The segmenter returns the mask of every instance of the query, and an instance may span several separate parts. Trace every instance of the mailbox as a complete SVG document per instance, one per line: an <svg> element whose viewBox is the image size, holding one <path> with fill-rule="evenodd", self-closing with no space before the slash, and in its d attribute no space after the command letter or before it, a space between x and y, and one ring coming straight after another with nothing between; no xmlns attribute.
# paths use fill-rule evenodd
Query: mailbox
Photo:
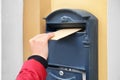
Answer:
<svg viewBox="0 0 120 80"><path fill-rule="evenodd" d="M81 30L71 35L66 37L59 40L50 40L49 43L49 49L48 64L47 73L48 71L47 80L98 80L98 21L96 17L92 14L86 11L78 9L60 9L53 12L46 17L46 32L53 32L61 29L74 28L81 28Z"/></svg>

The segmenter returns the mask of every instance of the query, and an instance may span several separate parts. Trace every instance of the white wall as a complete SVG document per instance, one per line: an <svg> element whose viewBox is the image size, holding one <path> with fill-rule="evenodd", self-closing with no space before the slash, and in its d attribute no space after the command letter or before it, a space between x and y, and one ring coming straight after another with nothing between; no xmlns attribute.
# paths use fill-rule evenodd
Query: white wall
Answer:
<svg viewBox="0 0 120 80"><path fill-rule="evenodd" d="M23 41L22 37L23 32L22 28L23 28L22 20L23 14L23 0L2 0L2 80L15 80L16 75L17 75L20 68L22 64L23 47Z"/></svg>
<svg viewBox="0 0 120 80"><path fill-rule="evenodd" d="M120 80L120 0L108 0L108 80Z"/></svg>

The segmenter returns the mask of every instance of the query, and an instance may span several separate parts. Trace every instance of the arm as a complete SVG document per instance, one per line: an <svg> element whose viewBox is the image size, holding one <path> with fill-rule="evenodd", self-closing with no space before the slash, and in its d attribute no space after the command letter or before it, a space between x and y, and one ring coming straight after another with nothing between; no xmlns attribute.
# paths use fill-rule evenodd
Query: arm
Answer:
<svg viewBox="0 0 120 80"><path fill-rule="evenodd" d="M30 43L31 48L32 52L32 56L29 57L27 61L23 64L22 68L17 77L16 80L46 80L46 73L47 75L45 67L46 68L47 66L47 60L46 62L48 55L48 40L55 35L53 33L49 33L47 34L40 34L34 37L29 41Z"/></svg>

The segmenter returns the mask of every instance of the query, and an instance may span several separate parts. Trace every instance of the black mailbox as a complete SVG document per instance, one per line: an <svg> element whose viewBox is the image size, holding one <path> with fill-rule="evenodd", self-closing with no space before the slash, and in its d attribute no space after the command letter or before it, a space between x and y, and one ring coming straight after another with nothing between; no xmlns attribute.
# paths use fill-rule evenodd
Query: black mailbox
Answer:
<svg viewBox="0 0 120 80"><path fill-rule="evenodd" d="M59 9L61 10L57 10L48 15L46 19L46 32L52 32L60 29L73 28L79 28L83 29L67 37L63 38L59 40L50 40L49 43L49 49L48 66L47 71L48 73L47 80L98 80L98 21L96 17L90 13L86 11L82 10L70 9Z"/></svg>

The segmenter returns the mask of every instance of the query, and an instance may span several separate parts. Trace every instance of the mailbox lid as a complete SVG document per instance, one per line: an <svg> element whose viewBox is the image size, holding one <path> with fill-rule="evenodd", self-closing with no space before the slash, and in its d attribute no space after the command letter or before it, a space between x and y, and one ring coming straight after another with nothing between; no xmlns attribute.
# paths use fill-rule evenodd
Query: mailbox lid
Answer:
<svg viewBox="0 0 120 80"><path fill-rule="evenodd" d="M85 28L86 24L86 20L87 20L91 17L93 16L91 15L87 12L83 10L71 9L59 9L61 10L57 10L53 12L46 17L46 29L49 33L49 31L54 31L59 29L72 28Z"/></svg>

